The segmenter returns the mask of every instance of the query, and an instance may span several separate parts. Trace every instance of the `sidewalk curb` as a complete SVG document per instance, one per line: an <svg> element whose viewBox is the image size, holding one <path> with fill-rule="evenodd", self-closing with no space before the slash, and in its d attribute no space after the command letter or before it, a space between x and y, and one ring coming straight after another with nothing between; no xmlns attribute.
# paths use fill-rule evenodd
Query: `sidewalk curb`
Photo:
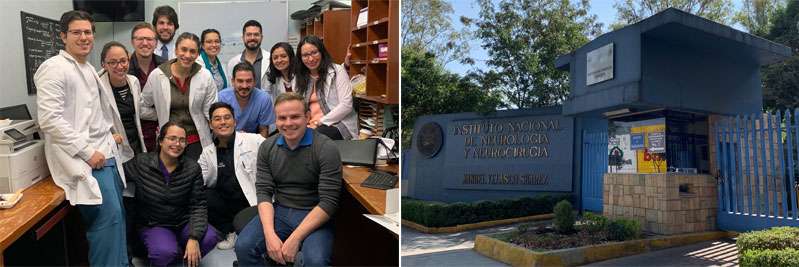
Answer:
<svg viewBox="0 0 799 267"><path fill-rule="evenodd" d="M477 223L467 224L445 227L427 227L414 222L402 219L402 225L406 226L420 232L431 234L450 233L454 233L491 227L529 221L535 221L546 220L554 218L554 214L551 213L545 214L514 218L481 222Z"/></svg>
<svg viewBox="0 0 799 267"><path fill-rule="evenodd" d="M729 237L735 236L736 233L715 231L667 236L644 239L587 246L583 247L537 252L500 240L488 235L477 235L475 240L474 249L480 254L513 266L575 266L615 258L643 253L651 251Z"/></svg>

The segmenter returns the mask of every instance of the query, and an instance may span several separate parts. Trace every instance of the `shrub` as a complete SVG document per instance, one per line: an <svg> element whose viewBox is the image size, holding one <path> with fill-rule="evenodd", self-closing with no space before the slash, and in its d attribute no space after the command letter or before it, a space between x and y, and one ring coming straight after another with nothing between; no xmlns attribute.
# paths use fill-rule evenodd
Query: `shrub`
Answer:
<svg viewBox="0 0 799 267"><path fill-rule="evenodd" d="M634 239L640 237L641 231L640 223L638 221L629 219L613 219L608 225L608 239L612 240L621 241L629 240Z"/></svg>
<svg viewBox="0 0 799 267"><path fill-rule="evenodd" d="M571 195L562 194L564 195L542 195L534 197L524 197L516 199L511 199L488 201L480 201L471 203L459 202L449 204L440 202L418 200L409 198L402 198L402 219L414 222L429 227L444 227L494 220L514 218L549 213L557 202L563 200L570 199Z"/></svg>
<svg viewBox="0 0 799 267"><path fill-rule="evenodd" d="M799 228L795 227L776 227L769 229L760 231L756 231L740 234L736 242L736 244L741 252L751 250L763 250L768 249L777 250L787 248L791 248L799 250Z"/></svg>
<svg viewBox="0 0 799 267"><path fill-rule="evenodd" d="M566 200L562 200L555 205L554 210L554 224L555 230L561 233L569 233L574 231L575 217L572 206L570 202Z"/></svg>
<svg viewBox="0 0 799 267"><path fill-rule="evenodd" d="M740 263L742 267L751 266L772 266L776 267L780 266L799 266L799 251L792 248L786 248L781 250L777 250L767 249L763 250L755 249L751 249L743 252L740 259Z"/></svg>
<svg viewBox="0 0 799 267"><path fill-rule="evenodd" d="M586 212L583 216L582 221L583 222L582 227L590 233L595 233L603 231L607 229L608 225L608 220L605 216L595 214L590 212Z"/></svg>

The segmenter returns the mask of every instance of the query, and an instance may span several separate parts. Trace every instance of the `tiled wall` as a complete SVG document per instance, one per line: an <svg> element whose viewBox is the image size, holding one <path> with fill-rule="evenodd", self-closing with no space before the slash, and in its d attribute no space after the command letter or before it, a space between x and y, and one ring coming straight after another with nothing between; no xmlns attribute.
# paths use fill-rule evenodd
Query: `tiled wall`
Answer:
<svg viewBox="0 0 799 267"><path fill-rule="evenodd" d="M660 234L675 234L707 231L716 229L716 212L717 204L716 179L709 175L685 174L670 173L666 174L630 174L608 173L604 175L603 208L605 216L611 218L625 218L638 220L641 224L644 231ZM680 183L688 186L688 193L680 193L679 188Z"/></svg>

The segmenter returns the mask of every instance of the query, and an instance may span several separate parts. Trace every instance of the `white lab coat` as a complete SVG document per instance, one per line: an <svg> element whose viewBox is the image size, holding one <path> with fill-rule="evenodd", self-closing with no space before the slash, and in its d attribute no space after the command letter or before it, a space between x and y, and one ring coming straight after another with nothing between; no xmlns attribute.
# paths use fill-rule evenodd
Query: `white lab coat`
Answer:
<svg viewBox="0 0 799 267"><path fill-rule="evenodd" d="M239 53L230 59L225 70L227 71L226 75L227 75L229 87L232 87L233 73L232 74L235 65L241 62L241 57L243 53ZM270 53L262 48L261 51L262 55L261 68L261 76L259 77L264 77L268 71L269 67L270 57ZM263 83L260 85L265 86Z"/></svg>
<svg viewBox="0 0 799 267"><path fill-rule="evenodd" d="M213 144L209 125L208 111L211 105L217 101L217 94L216 85L209 71L203 67L191 78L189 92L189 112L198 132L202 148ZM157 68L150 73L147 82L143 90L141 100L141 118L147 120L157 120L160 127L169 121L171 102L171 91L169 79L160 68Z"/></svg>
<svg viewBox="0 0 799 267"><path fill-rule="evenodd" d="M141 88L138 79L134 76L127 74L127 81L130 88L129 89L133 98L134 107L135 113L135 123L141 147L141 151L147 152L143 136L140 122L139 117L140 112L141 114L140 108ZM100 71L100 77L102 84L111 90L113 90L109 80L109 74L105 71ZM130 152L133 152L127 137L127 132L123 130L120 134L123 138L122 146L130 148ZM118 108L115 101L113 103L114 108L118 111ZM132 158L135 156L132 153L131 155L126 155Z"/></svg>
<svg viewBox="0 0 799 267"><path fill-rule="evenodd" d="M233 160L236 177L247 200L251 206L255 206L257 203L255 184L257 168L256 168L258 152L260 145L266 139L259 134L237 132L236 134L233 154L234 158ZM216 146L213 144L204 148L198 162L201 168L205 186L211 188L216 187L217 177L217 161Z"/></svg>
<svg viewBox="0 0 799 267"><path fill-rule="evenodd" d="M58 55L52 57L41 64L34 77L37 90L38 121L44 136L45 144L45 155L55 184L65 191L65 198L73 205L97 205L102 204L102 195L96 178L92 176L92 168L78 155L80 151L93 148L89 147L88 136L90 112L85 102L90 96L86 89L90 83L96 83L100 91L100 101L103 112L107 114L112 114L114 132L125 132L117 111L113 106L115 102L111 89L104 86L94 71L93 80L86 80L82 74L75 59L62 49ZM128 152L120 152L120 147L112 146L112 155L106 155L107 158L114 157L117 162L117 169L124 185L125 179L122 163L129 160L125 155L132 155L132 151Z"/></svg>
<svg viewBox="0 0 799 267"><path fill-rule="evenodd" d="M328 68L328 72L323 89L324 99L320 99L320 105L324 114L320 121L322 124L336 127L340 132L345 140L358 138L358 133L357 114L353 107L352 87L348 73L340 64L333 64ZM312 84L309 83L304 95L306 103L310 100Z"/></svg>
<svg viewBox="0 0 799 267"><path fill-rule="evenodd" d="M264 90L270 94L273 106L277 96L287 91L283 82L283 76L278 76L274 84L270 83L266 73L263 77L262 75L262 80L261 84ZM291 81L291 85L294 91L296 91L296 78L292 77Z"/></svg>

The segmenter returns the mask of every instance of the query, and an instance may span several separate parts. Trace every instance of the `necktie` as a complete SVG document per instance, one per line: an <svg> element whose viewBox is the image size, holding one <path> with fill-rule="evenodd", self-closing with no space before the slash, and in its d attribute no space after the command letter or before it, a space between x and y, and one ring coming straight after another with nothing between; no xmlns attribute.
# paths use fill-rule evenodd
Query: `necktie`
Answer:
<svg viewBox="0 0 799 267"><path fill-rule="evenodd" d="M164 59L168 59L169 57L168 53L168 49L165 43L164 45L162 45L161 51L161 55Z"/></svg>

